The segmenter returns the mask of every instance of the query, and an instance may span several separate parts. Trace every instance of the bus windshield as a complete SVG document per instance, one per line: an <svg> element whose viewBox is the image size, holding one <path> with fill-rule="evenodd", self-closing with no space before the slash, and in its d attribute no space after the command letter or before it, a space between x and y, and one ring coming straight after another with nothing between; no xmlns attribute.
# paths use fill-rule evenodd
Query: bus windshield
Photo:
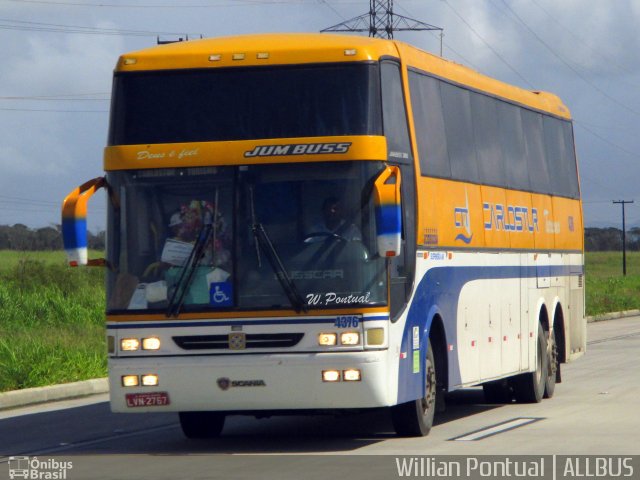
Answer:
<svg viewBox="0 0 640 480"><path fill-rule="evenodd" d="M378 65L373 63L344 63L337 65L286 66L251 68L221 68L117 73L114 80L109 145L151 144L350 135L381 135L382 129Z"/></svg>
<svg viewBox="0 0 640 480"><path fill-rule="evenodd" d="M107 259L111 267L108 277L108 312L137 310L174 313L234 309L299 309L292 299L291 284L304 309L385 305L387 293L385 260L375 254L375 215L371 192L372 181L383 167L382 162L331 162L290 165L269 165L167 169L109 172L108 179L111 194ZM185 290L177 310L176 290ZM195 259L191 256L198 247L201 254Z"/></svg>

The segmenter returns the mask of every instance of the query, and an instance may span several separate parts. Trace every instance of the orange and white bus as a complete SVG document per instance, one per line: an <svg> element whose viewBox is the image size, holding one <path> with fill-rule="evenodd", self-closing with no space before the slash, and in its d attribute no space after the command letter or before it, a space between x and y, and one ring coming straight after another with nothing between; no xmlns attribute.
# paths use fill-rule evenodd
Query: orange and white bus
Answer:
<svg viewBox="0 0 640 480"><path fill-rule="evenodd" d="M563 364L585 353L582 211L570 111L552 94L522 90L397 41L320 34L271 34L208 39L164 45L122 55L115 69L108 145L103 156L106 175L73 190L63 205L64 244L72 264L107 264L107 330L111 408L116 412L179 412L183 432L190 437L219 436L227 415L271 415L296 411L311 413L388 407L400 435L426 435L449 390L482 385L489 402L537 402L552 395ZM109 191L106 262L86 260L86 201L101 186Z"/></svg>

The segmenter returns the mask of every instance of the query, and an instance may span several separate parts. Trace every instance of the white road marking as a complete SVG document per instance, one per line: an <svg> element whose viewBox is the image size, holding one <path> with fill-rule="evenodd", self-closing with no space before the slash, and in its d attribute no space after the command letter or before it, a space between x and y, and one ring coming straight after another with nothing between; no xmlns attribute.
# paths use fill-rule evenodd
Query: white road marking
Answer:
<svg viewBox="0 0 640 480"><path fill-rule="evenodd" d="M450 439L456 441L475 441L523 426L543 419L542 418L530 417L520 417L522 418L517 418L495 425L461 436Z"/></svg>

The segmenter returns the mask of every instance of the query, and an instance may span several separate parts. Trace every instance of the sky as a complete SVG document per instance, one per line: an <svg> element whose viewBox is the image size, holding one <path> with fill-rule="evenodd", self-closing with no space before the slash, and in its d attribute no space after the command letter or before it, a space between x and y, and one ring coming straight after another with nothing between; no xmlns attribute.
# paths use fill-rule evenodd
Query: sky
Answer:
<svg viewBox="0 0 640 480"><path fill-rule="evenodd" d="M192 38L268 32L316 32L369 11L369 0L0 0L0 219L0 225L24 224L36 228L60 223L60 204L67 193L84 181L102 175L102 155L106 141L112 72L120 54L155 45L157 35L167 40L188 34ZM627 227L640 226L640 34L640 0L394 0L394 12L443 28L443 56L493 77L532 90L545 90L559 95L573 114L586 226L621 226L621 208L611 200L636 200L626 207ZM439 55L441 39L438 32L396 32L395 38ZM105 227L105 195L99 195L89 204L89 228L95 232Z"/></svg>

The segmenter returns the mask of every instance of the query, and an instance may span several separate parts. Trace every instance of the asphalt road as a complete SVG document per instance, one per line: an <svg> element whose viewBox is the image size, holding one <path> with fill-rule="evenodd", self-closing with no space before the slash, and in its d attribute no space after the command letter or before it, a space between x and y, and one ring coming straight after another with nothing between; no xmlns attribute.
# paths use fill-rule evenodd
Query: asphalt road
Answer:
<svg viewBox="0 0 640 480"><path fill-rule="evenodd" d="M333 470L316 455L348 456L353 470L373 479L366 468L385 456L410 455L580 455L638 455L640 449L640 316L588 325L588 353L576 362L563 366L563 383L557 385L554 398L535 404L489 405L484 402L481 388L456 392L449 398L446 412L436 417L436 424L427 438L395 438L387 412L377 411L347 416L279 417L258 420L250 417L230 417L220 439L202 441L187 440L183 437L175 414L111 414L105 395L0 413L0 479L8 477L8 457L20 455L44 459L71 459L75 464L65 478L218 478L299 478L302 471L308 479L315 472L324 479L332 470L344 477L347 464L332 460ZM290 476L283 474L284 465L292 468Z"/></svg>

